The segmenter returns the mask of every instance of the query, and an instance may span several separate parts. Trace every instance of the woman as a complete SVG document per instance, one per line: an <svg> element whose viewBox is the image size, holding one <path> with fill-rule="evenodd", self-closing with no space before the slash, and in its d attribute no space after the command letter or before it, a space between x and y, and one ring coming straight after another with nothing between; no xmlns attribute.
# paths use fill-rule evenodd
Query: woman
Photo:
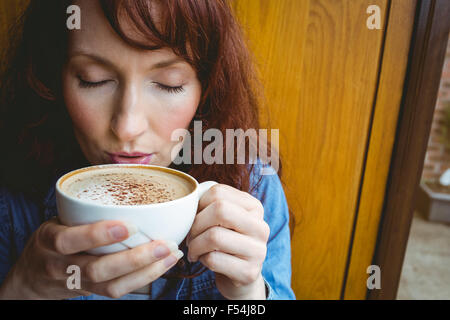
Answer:
<svg viewBox="0 0 450 320"><path fill-rule="evenodd" d="M261 165L186 163L175 165L171 154L180 142L170 139L175 129L183 128L192 131L194 121L202 121L202 131L215 127L220 130L258 128L258 92L249 54L243 42L243 37L226 0L153 1L149 0L130 1L92 0L64 1L32 0L23 18L23 36L11 46L10 62L2 79L1 114L1 146L5 153L1 160L0 223L0 298L36 299L95 299L110 298L135 299L294 299L291 288L289 218L286 200L278 175L260 175ZM66 227L58 223L53 186L57 178L74 168L105 163L143 163L171 167L188 172L200 181L213 180L220 182L201 198L196 218L187 239L179 246L189 263L177 263L181 256L177 248L164 241L156 241L118 253L98 257L82 253L88 249L124 240L130 235L130 227L119 221L105 221L86 226ZM68 265L78 265L81 270L81 289L67 289ZM81 29L68 30L67 9L71 4L80 7ZM170 276L179 273L195 273L202 265L207 270L196 277ZM149 284L152 290L142 295L131 293Z"/></svg>

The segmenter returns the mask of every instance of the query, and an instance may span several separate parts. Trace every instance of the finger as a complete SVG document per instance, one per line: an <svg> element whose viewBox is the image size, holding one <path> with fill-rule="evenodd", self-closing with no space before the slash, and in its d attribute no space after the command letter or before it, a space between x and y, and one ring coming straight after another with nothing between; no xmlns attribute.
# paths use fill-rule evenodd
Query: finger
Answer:
<svg viewBox="0 0 450 320"><path fill-rule="evenodd" d="M264 214L264 209L262 203L257 199L248 193L224 184L217 184L210 188L202 197L199 201L198 211L202 210L210 204L216 201L225 199L236 204L237 205L242 207L249 211L256 212L261 218Z"/></svg>
<svg viewBox="0 0 450 320"><path fill-rule="evenodd" d="M205 254L198 259L203 265L212 271L223 275L229 278L232 282L236 286L249 284L257 280L261 272L262 265L256 264L229 254L217 251L216 251Z"/></svg>
<svg viewBox="0 0 450 320"><path fill-rule="evenodd" d="M191 240L188 247L188 260L192 262L197 261L199 256L214 251L219 251L237 256L245 259L252 260L263 261L266 254L266 244L251 237L250 237L222 227L212 227Z"/></svg>
<svg viewBox="0 0 450 320"><path fill-rule="evenodd" d="M141 245L132 249L100 257L85 266L85 274L89 282L98 283L114 279L141 269L178 251L178 247L175 242L156 240L149 243Z"/></svg>
<svg viewBox="0 0 450 320"><path fill-rule="evenodd" d="M270 231L268 224L263 219L255 219L255 216L250 214L243 208L229 201L220 200L211 204L198 213L195 219L187 239L187 245L189 241L213 226L220 226L265 241L267 241Z"/></svg>
<svg viewBox="0 0 450 320"><path fill-rule="evenodd" d="M97 284L87 284L88 291L116 299L135 290L142 288L160 277L172 267L176 264L179 259L183 256L183 252L179 250L165 258L134 272L115 279Z"/></svg>
<svg viewBox="0 0 450 320"><path fill-rule="evenodd" d="M136 227L125 222L117 221L103 221L86 225L71 227L64 226L58 223L55 220L48 223L43 229L40 234L41 241L49 249L63 255L68 255L85 251L94 248L122 241L126 239L137 231Z"/></svg>

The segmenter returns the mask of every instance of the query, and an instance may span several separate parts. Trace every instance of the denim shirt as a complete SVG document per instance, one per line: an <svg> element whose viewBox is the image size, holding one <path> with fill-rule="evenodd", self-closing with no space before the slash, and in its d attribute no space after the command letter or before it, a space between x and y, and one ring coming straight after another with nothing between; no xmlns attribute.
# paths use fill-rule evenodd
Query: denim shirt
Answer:
<svg viewBox="0 0 450 320"><path fill-rule="evenodd" d="M275 299L279 300L296 299L291 287L291 255L288 208L284 192L278 176L274 170L272 175L263 175L260 186L251 194L262 202L264 209L264 219L270 227L270 233L267 245L267 253L262 269L262 274L266 287L266 297L270 300ZM39 205L27 199L21 194L13 194L4 188L0 188L0 287L9 271L17 260L34 231L44 222L57 215L54 184L50 189L43 203ZM215 273L208 269L197 277L191 278L179 278L170 276L177 271L198 270L201 265L199 261L193 264L186 263L184 268L191 268L187 270L176 270L178 265L170 270L162 277L152 282L149 294L127 294L119 299L124 300L168 299L174 300L182 299L225 299L216 287L215 282ZM259 178L260 166L256 166L250 178L253 186ZM86 297L82 296L75 298L76 300L111 299L95 294ZM187 247L179 247L185 253L184 260L187 256Z"/></svg>

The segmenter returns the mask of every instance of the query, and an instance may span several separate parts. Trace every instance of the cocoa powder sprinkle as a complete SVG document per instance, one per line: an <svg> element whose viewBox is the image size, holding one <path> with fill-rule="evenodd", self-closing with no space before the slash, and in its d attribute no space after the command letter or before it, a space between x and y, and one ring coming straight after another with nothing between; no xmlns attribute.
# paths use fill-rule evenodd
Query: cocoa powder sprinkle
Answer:
<svg viewBox="0 0 450 320"><path fill-rule="evenodd" d="M114 180L111 178L103 180L103 183L99 181L96 185L97 190L90 190L82 190L82 193L92 192L90 193L97 198L90 198L93 200L97 200L102 201L103 197L109 197L108 201L115 205L141 205L171 201L175 199L175 190L168 184L159 181L151 180L151 176L145 175L132 175L113 173L115 174L104 174L105 177L109 175L114 177ZM97 191L98 190L103 191L100 196Z"/></svg>

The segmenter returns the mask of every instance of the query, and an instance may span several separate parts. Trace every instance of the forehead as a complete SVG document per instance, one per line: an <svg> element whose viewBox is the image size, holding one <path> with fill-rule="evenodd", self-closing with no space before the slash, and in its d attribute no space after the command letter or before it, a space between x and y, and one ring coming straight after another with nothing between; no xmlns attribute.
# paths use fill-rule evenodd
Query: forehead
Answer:
<svg viewBox="0 0 450 320"><path fill-rule="evenodd" d="M157 54L161 51L167 53L171 52L173 54L171 50L165 50L147 51L133 47L126 43L114 30L107 19L103 11L99 0L75 0L74 4L80 6L81 16L81 30L69 30L68 46L69 52L85 51L113 55L117 52L118 58L123 58L123 54L145 54L149 57L153 53ZM130 22L128 17L119 13L119 19L122 27L127 36L140 41L145 41L144 35L136 30L133 23ZM155 14L155 19L158 12L156 3L152 4Z"/></svg>

